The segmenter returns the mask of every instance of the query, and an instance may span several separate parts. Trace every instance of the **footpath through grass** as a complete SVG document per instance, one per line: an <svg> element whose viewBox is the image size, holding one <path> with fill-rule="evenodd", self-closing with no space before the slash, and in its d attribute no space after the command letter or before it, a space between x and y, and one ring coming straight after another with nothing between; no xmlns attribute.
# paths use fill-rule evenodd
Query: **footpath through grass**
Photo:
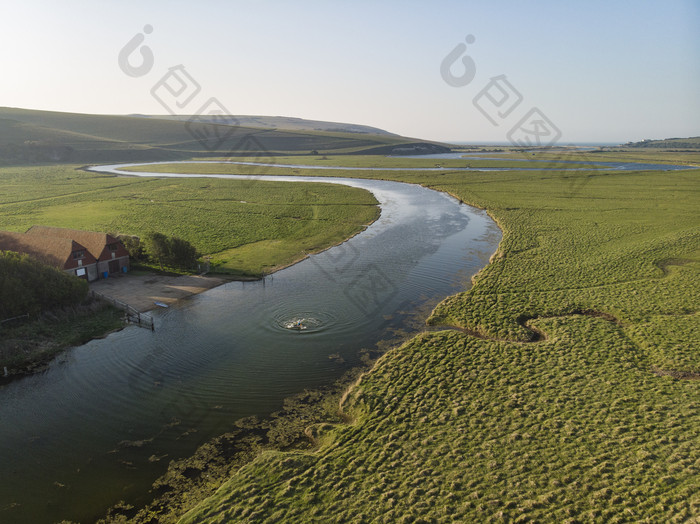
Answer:
<svg viewBox="0 0 700 524"><path fill-rule="evenodd" d="M683 522L700 518L700 379L700 309L700 170L673 172L555 172L445 173L381 174L452 193L464 201L487 209L505 232L499 251L468 292L447 299L435 311L430 321L463 329L426 333L387 353L350 392L341 407L352 422L322 431L317 452L266 452L244 467L211 497L184 517L182 522L489 522L494 521L603 522Z"/></svg>

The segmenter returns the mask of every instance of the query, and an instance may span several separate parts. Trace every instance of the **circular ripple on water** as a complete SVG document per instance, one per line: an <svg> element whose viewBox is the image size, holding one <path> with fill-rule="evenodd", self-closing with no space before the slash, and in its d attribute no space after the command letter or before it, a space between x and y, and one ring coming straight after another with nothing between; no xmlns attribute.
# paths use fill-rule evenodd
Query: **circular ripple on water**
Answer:
<svg viewBox="0 0 700 524"><path fill-rule="evenodd" d="M336 321L333 315L327 312L316 312L280 312L273 317L272 321L272 325L275 330L279 330L302 333L302 334L311 333L317 333L328 329L335 325Z"/></svg>

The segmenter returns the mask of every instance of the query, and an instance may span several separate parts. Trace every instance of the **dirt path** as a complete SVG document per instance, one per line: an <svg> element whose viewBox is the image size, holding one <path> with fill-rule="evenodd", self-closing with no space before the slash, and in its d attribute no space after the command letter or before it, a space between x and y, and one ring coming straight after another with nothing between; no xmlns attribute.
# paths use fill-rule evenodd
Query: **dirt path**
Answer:
<svg viewBox="0 0 700 524"><path fill-rule="evenodd" d="M135 276L126 274L90 283L90 289L107 296L128 304L141 312L147 311L158 307L153 303L157 301L170 305L181 299L207 290L227 282L225 278L206 276L169 276L151 275Z"/></svg>

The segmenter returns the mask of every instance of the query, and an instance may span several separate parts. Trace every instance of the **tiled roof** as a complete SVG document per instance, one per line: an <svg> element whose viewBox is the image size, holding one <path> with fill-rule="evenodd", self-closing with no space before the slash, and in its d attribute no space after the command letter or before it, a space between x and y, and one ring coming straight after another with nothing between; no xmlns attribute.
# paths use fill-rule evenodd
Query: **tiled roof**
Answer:
<svg viewBox="0 0 700 524"><path fill-rule="evenodd" d="M30 235L19 233L0 231L0 250L19 252L19 253L28 255L47 264L64 269L66 265L72 265L72 252L86 249L83 245L73 240L64 238L38 235L39 234ZM90 264L95 262L95 258L87 251L83 260L83 264Z"/></svg>
<svg viewBox="0 0 700 524"><path fill-rule="evenodd" d="M99 258L103 251L106 245L120 241L107 233L85 231L65 228L61 228L45 226L33 226L25 233L32 236L37 235L47 237L51 237L74 240L87 248L94 257Z"/></svg>

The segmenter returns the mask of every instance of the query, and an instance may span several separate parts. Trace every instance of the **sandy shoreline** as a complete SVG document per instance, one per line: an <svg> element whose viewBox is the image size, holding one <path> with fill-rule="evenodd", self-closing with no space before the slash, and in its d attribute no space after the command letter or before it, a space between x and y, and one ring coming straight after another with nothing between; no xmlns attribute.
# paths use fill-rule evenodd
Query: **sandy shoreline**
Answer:
<svg viewBox="0 0 700 524"><path fill-rule="evenodd" d="M127 304L142 313L157 308L156 301L169 305L173 305L179 300L200 293L229 282L236 281L247 281L260 280L255 277L228 276L224 274L216 275L185 275L167 276L155 274L143 275L135 275L127 274L96 281L90 284L90 289L107 297ZM267 272L266 276L270 275L299 263L306 259L311 255L321 253L346 242L357 235L365 231L381 216L381 211L374 220L348 237L322 249L307 253L288 263L276 266Z"/></svg>
<svg viewBox="0 0 700 524"><path fill-rule="evenodd" d="M179 300L205 291L231 281L234 279L223 277L194 275L166 276L154 274L150 275L131 275L127 274L94 282L89 285L91 290L129 305L140 312L144 312L157 308L155 302L159 302L169 305L173 305Z"/></svg>

